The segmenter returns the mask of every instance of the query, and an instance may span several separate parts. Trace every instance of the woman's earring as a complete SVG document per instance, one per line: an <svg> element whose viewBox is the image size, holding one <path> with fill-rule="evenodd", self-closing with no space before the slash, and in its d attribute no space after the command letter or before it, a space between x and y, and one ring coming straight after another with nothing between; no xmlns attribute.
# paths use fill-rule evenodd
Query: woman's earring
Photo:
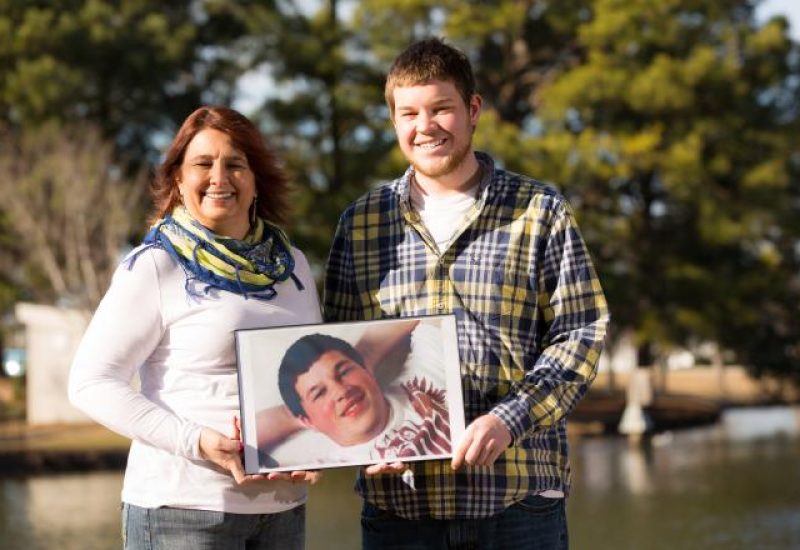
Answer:
<svg viewBox="0 0 800 550"><path fill-rule="evenodd" d="M257 215L257 199L258 195L256 194L251 205L250 214L250 222L251 226L255 226L256 225Z"/></svg>

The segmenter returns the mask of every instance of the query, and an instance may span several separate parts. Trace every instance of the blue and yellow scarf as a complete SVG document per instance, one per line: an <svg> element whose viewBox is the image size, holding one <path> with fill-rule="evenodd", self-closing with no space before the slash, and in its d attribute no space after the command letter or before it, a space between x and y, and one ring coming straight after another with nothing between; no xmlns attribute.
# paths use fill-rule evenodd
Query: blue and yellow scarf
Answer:
<svg viewBox="0 0 800 550"><path fill-rule="evenodd" d="M185 287L189 295L199 296L192 288L195 280L206 284L205 294L213 287L256 299L269 300L277 294L274 285L291 277L299 289L303 291L303 285L293 272L295 266L289 241L281 229L259 218L243 240L220 236L207 229L194 219L183 206L178 206L171 213L154 224L144 238L143 244L163 249L182 267L187 276Z"/></svg>

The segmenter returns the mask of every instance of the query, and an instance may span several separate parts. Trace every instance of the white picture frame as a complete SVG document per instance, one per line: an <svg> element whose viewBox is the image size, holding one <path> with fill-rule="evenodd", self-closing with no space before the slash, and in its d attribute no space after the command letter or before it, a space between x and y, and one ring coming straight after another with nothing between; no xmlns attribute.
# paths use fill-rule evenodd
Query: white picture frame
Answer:
<svg viewBox="0 0 800 550"><path fill-rule="evenodd" d="M235 334L240 400L241 435L244 447L244 467L248 474L366 465L383 462L449 459L463 434L465 423L455 317L450 314L407 318L237 330Z"/></svg>

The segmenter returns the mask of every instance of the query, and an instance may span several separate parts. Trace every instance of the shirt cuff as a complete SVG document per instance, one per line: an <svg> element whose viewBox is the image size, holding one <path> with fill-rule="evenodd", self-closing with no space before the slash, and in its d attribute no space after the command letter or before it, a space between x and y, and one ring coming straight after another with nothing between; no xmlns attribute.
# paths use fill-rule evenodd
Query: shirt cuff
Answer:
<svg viewBox="0 0 800 550"><path fill-rule="evenodd" d="M181 430L181 444L179 450L180 455L188 459L198 461L203 459L200 452L199 443L202 426L186 420L182 425Z"/></svg>
<svg viewBox="0 0 800 550"><path fill-rule="evenodd" d="M527 432L533 428L533 421L530 414L530 407L522 403L518 400L511 400L500 403L493 408L490 413L499 418L509 431L512 437L512 444L524 436Z"/></svg>

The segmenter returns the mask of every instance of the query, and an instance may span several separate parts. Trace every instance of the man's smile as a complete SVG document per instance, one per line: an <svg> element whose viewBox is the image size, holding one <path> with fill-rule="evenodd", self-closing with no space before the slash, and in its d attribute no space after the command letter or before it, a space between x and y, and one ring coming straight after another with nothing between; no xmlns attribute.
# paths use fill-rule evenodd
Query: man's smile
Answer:
<svg viewBox="0 0 800 550"><path fill-rule="evenodd" d="M446 138L442 138L437 140L429 141L422 143L415 143L415 147L422 149L427 151L432 150L440 146L445 144L447 140Z"/></svg>
<svg viewBox="0 0 800 550"><path fill-rule="evenodd" d="M365 392L359 388L354 388L348 392L344 407L341 409L340 416L347 417L354 417L359 415L365 408Z"/></svg>

